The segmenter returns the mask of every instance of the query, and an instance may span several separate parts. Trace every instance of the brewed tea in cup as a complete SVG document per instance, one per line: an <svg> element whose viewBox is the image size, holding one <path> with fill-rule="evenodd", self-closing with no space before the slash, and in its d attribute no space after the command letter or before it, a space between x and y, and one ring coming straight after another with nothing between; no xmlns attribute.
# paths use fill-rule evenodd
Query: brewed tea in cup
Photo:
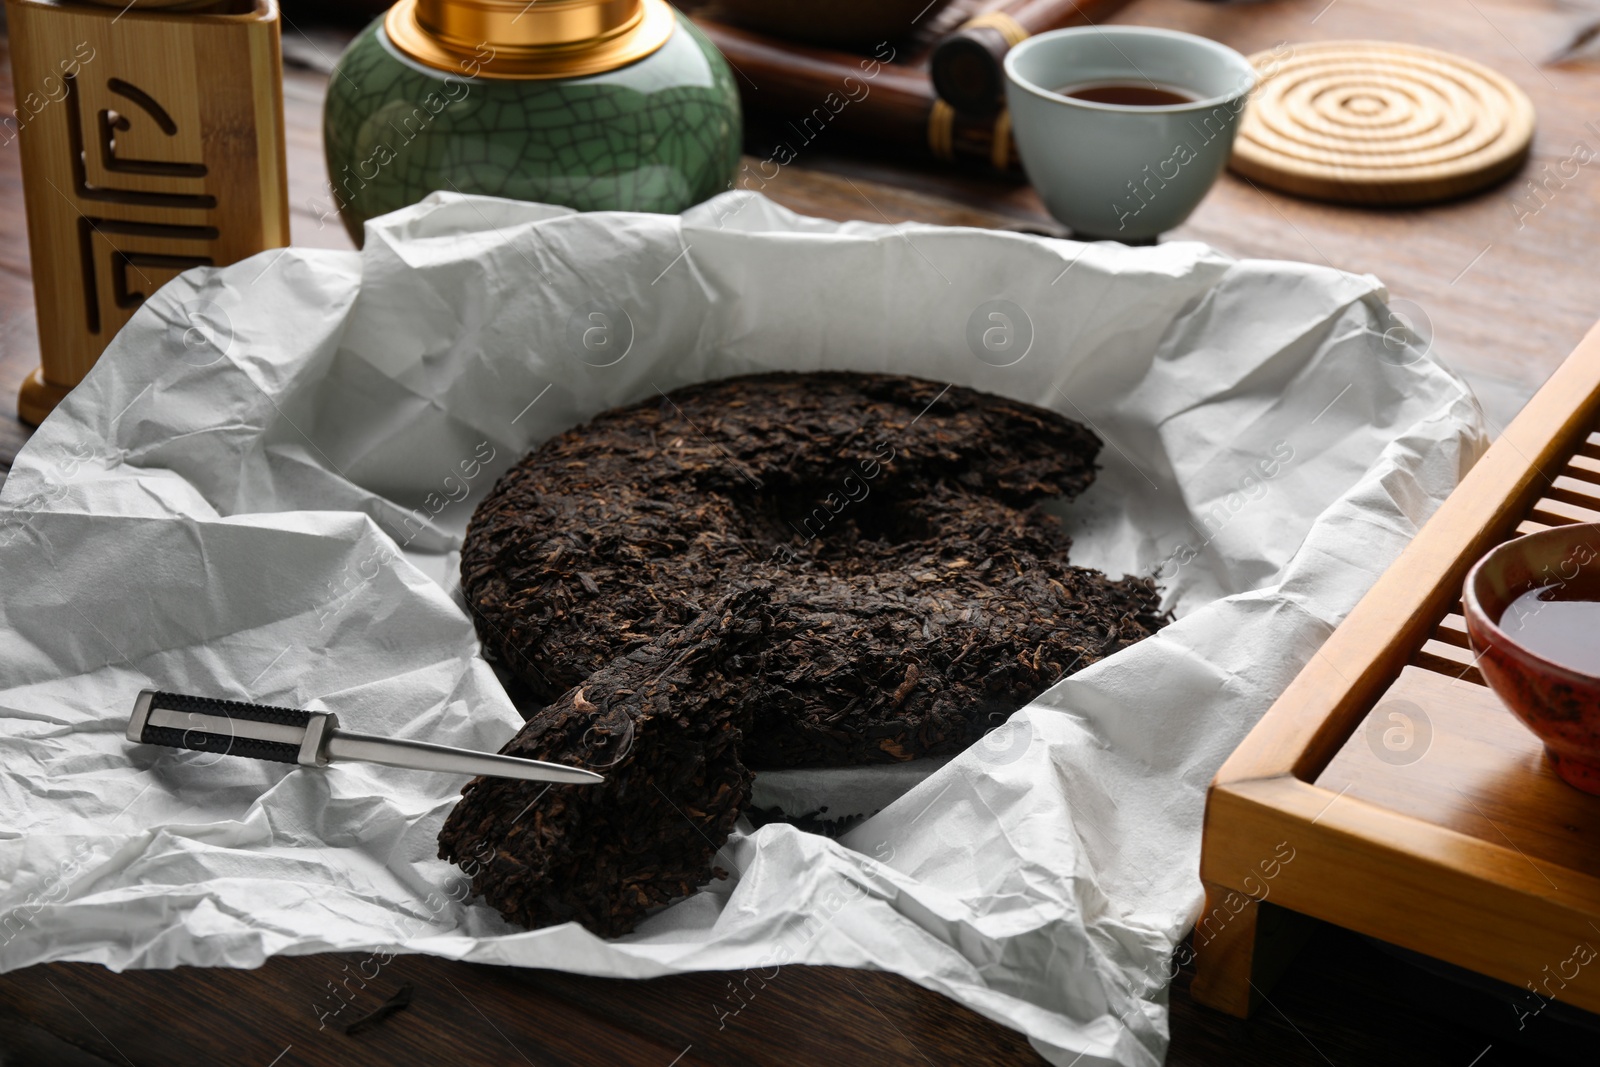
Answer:
<svg viewBox="0 0 1600 1067"><path fill-rule="evenodd" d="M1006 56L1007 98L1019 154L1029 178L1053 215L1083 239L1147 240L1180 224L1192 212L1226 165L1242 111L1258 78L1249 60L1229 47L1191 34L1145 27L1091 26L1047 32L1021 42Z"/></svg>

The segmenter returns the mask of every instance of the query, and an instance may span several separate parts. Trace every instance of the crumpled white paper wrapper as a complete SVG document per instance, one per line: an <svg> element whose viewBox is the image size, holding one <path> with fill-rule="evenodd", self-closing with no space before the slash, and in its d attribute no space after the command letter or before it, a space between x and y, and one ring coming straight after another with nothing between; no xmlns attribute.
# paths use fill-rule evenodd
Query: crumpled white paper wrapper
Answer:
<svg viewBox="0 0 1600 1067"><path fill-rule="evenodd" d="M1054 1063L1159 1064L1165 1051L1167 960L1202 902L1196 873L1205 786L1222 760L1471 465L1485 443L1478 406L1466 387L1386 316L1378 281L1293 262L1235 261L1196 243L1132 249L961 229L833 223L795 216L752 194L729 193L680 217L598 213L443 194L372 224L364 253L291 250L186 275L156 293L19 457L0 497L0 737L0 968L79 959L112 967L257 966L269 955L389 946L476 961L622 976L809 963L890 969L1020 1030ZM477 500L504 468L539 441L604 409L697 381L765 369L915 373L1029 401L1091 423L1106 440L1098 483L1063 513L1076 532L1074 559L1115 573L1161 571L1179 620L1156 636L1062 682L975 748L938 766L762 775L761 796L795 808L884 809L838 842L777 823L730 839L720 863L736 873L608 943L575 926L518 932L465 896L462 874L435 858L435 835L463 780L439 774L344 763L322 771L127 744L122 735L137 690L150 687L336 711L346 728L496 750L520 724L453 595L453 550Z"/></svg>

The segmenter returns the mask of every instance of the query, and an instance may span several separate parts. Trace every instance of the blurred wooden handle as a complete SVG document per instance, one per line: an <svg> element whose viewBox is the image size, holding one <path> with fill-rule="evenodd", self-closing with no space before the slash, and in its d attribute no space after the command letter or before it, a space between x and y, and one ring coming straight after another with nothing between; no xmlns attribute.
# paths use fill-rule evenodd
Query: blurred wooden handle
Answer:
<svg viewBox="0 0 1600 1067"><path fill-rule="evenodd" d="M992 115L1001 108L1004 97L1003 58L1011 48L1033 34L1068 26L1097 23L1122 6L1127 0L1009 0L972 18L936 45L930 60L931 79L938 96L961 114Z"/></svg>
<svg viewBox="0 0 1600 1067"><path fill-rule="evenodd" d="M797 152L825 129L835 127L849 135L923 151L941 160L971 160L1011 174L1020 170L1006 116L958 116L936 96L926 72L890 62L895 53L885 49L877 58L790 44L704 18L693 19L743 76L739 80L745 110L788 119L796 138L784 147ZM788 162L781 150L769 163L780 168ZM759 177L764 181L775 177L775 171Z"/></svg>

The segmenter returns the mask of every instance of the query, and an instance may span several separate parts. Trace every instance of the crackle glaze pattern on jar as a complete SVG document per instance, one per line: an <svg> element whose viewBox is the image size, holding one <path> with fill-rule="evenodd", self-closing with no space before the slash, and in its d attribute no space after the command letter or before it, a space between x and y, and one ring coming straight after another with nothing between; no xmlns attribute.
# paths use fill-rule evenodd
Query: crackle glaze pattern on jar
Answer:
<svg viewBox="0 0 1600 1067"><path fill-rule="evenodd" d="M424 65L397 51L378 19L363 32L340 59L325 102L324 136L330 183L324 202L329 212L336 206L352 238L360 244L365 221L411 204L440 189L559 204L582 210L628 210L675 213L731 187L739 164L742 130L737 88L725 59L697 29L681 18L665 45L642 60L606 73L569 79L492 79L477 72L493 68L492 49L482 48L483 60L463 61L463 72L453 75Z"/></svg>

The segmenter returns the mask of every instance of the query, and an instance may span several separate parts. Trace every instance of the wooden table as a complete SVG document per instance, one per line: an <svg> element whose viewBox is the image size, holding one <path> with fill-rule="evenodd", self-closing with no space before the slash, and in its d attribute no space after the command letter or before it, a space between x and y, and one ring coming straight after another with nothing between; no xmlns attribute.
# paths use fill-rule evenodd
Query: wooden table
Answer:
<svg viewBox="0 0 1600 1067"><path fill-rule="evenodd" d="M336 1064L485 1063L673 1065L1039 1063L1021 1037L894 976L829 968L788 968L763 987L746 975L705 974L633 983L400 956L361 984L362 955L277 958L255 972L185 969L116 975L86 964L39 966L0 977L0 1056L6 1064ZM1457 51L1507 74L1531 95L1541 118L1530 169L1509 185L1464 202L1420 211L1352 210L1294 200L1227 176L1175 237L1204 240L1234 255L1307 260L1380 276L1481 394L1495 429L1502 427L1600 314L1600 163L1562 167L1579 141L1600 153L1600 59L1545 63L1578 35L1592 14L1575 5L1487 0L1401 4L1386 0L1298 0L1235 6L1176 0L1136 0L1119 19L1204 33L1248 52L1288 42L1379 36ZM1245 1023L1197 1007L1187 995L1188 971L1174 987L1172 1064L1433 1064L1480 1067L1525 1062L1486 1014L1474 1031L1450 1016L1474 1010L1472 995L1397 968L1367 943L1325 927L1255 1019ZM991 178L924 171L847 156L824 136L764 190L795 210L828 217L1058 230L1030 189ZM15 145L0 148L0 410L0 475L29 433L9 415L21 379L37 362L37 342ZM302 67L286 76L294 243L348 248L344 233L305 207L322 189L319 108L325 78ZM340 1022L377 1007L405 983L415 989L410 1006L356 1037L319 1026L319 1014L346 999ZM339 38L305 25L286 30L286 52L317 66L337 54ZM11 110L8 76L0 90L0 110ZM1523 183L1530 177L1544 183L1538 196Z"/></svg>

